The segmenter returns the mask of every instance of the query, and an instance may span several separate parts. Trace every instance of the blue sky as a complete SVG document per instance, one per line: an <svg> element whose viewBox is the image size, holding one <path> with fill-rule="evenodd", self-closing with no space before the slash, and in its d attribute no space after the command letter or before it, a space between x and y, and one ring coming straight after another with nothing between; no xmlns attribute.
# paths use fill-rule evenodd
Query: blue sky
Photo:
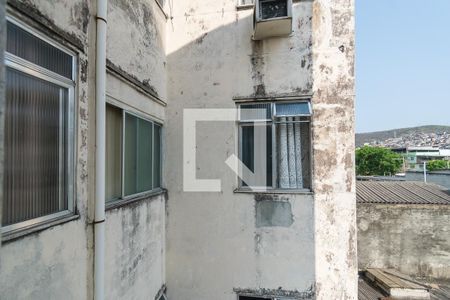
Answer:
<svg viewBox="0 0 450 300"><path fill-rule="evenodd" d="M364 132L424 125L450 125L450 0L356 0L356 132Z"/></svg>

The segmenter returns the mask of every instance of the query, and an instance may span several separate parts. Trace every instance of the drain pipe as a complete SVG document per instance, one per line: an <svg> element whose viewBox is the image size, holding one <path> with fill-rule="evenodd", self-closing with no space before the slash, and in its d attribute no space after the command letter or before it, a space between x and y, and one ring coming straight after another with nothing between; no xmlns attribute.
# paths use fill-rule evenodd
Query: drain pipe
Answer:
<svg viewBox="0 0 450 300"><path fill-rule="evenodd" d="M96 23L97 27L96 44L96 125L95 180L95 201L94 232L94 300L104 300L104 283L105 239L105 144L105 135L106 125L105 121L106 107L105 95L106 77L106 45L107 15L107 0L97 0L97 12Z"/></svg>

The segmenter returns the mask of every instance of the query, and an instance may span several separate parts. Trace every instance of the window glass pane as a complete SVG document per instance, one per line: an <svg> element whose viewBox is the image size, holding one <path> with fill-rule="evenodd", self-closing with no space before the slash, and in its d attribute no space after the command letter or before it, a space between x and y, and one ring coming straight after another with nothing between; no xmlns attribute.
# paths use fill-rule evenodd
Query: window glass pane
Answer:
<svg viewBox="0 0 450 300"><path fill-rule="evenodd" d="M4 195L2 225L4 226L50 214L67 209L68 203L66 189L67 139L68 91L56 85L8 68L6 74L5 132L4 153Z"/></svg>
<svg viewBox="0 0 450 300"><path fill-rule="evenodd" d="M147 191L152 189L152 174L153 170L152 161L152 146L153 138L152 134L153 128L151 123L142 119L138 119L138 138L137 159L138 157L137 166L137 192Z"/></svg>
<svg viewBox="0 0 450 300"><path fill-rule="evenodd" d="M8 20L7 25L7 40L6 51L28 61L52 71L67 78L72 79L72 67L73 60L72 56L57 48L56 48L48 43L16 25Z"/></svg>
<svg viewBox="0 0 450 300"><path fill-rule="evenodd" d="M271 108L271 104L269 103L262 103L260 104L244 104L240 105L240 120L242 121L263 120L270 120L272 116Z"/></svg>
<svg viewBox="0 0 450 300"><path fill-rule="evenodd" d="M116 200L121 198L122 190L121 188L122 182L121 174L122 170L122 151L121 153L122 145L122 110L108 104L106 107L106 175L105 179L106 189L105 193L106 201Z"/></svg>
<svg viewBox="0 0 450 300"><path fill-rule="evenodd" d="M161 144L162 146L161 139L161 126L160 126L156 124L154 126L154 162L153 160L154 166L154 172L153 174L154 178L154 188L162 187L161 186Z"/></svg>
<svg viewBox="0 0 450 300"><path fill-rule="evenodd" d="M311 115L310 107L309 103L305 102L301 102L303 103L280 103L276 104L276 116L290 116L307 115Z"/></svg>
<svg viewBox="0 0 450 300"><path fill-rule="evenodd" d="M260 164L265 163L266 165L266 182L262 182L259 186L272 186L272 132L271 125L258 125L261 126L265 126L267 130L266 133L266 137L267 141L266 146L266 157L265 161L260 162L256 162L254 158L256 154L254 153L259 151L260 148L256 148L255 152L255 147L256 146L254 142L255 138L255 125L246 125L241 127L242 141L240 157L241 160L253 173L255 169L255 162ZM244 180L242 183L243 186L249 186Z"/></svg>
<svg viewBox="0 0 450 300"><path fill-rule="evenodd" d="M124 189L125 195L129 195L133 194L137 192L137 137L138 119L130 114L125 114L125 132L124 155Z"/></svg>
<svg viewBox="0 0 450 300"><path fill-rule="evenodd" d="M153 170L152 161L153 157L152 156L153 132L152 123L129 114L125 114L125 124L124 167L124 187L125 195L130 195L150 190L152 189L152 174Z"/></svg>
<svg viewBox="0 0 450 300"><path fill-rule="evenodd" d="M303 184L303 188L311 189L311 164L310 160L311 156L310 151L311 151L310 132L310 121L305 123L300 123L300 129L301 147L302 153L301 151L302 159L301 157L302 162Z"/></svg>

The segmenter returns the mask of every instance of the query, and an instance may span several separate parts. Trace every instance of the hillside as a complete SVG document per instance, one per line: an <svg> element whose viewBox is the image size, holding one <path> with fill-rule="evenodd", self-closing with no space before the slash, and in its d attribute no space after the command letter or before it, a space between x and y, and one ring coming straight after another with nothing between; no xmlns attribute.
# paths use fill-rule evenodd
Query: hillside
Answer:
<svg viewBox="0 0 450 300"><path fill-rule="evenodd" d="M430 125L426 126L396 129L384 131L365 133L360 133L356 134L356 143L357 147L363 146L365 144L384 146L394 148L412 146L433 146L443 148L450 148L450 126L445 126Z"/></svg>

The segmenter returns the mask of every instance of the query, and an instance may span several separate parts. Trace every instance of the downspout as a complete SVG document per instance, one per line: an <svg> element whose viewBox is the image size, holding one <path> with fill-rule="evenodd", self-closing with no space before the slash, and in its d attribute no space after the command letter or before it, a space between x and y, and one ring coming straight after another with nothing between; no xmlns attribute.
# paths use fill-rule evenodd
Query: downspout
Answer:
<svg viewBox="0 0 450 300"><path fill-rule="evenodd" d="M95 164L95 204L94 227L94 300L104 300L104 283L105 239L105 144L105 135L106 125L105 121L106 107L105 95L106 77L106 46L107 16L107 0L97 0L97 12L96 23L97 27L96 42L96 141Z"/></svg>

